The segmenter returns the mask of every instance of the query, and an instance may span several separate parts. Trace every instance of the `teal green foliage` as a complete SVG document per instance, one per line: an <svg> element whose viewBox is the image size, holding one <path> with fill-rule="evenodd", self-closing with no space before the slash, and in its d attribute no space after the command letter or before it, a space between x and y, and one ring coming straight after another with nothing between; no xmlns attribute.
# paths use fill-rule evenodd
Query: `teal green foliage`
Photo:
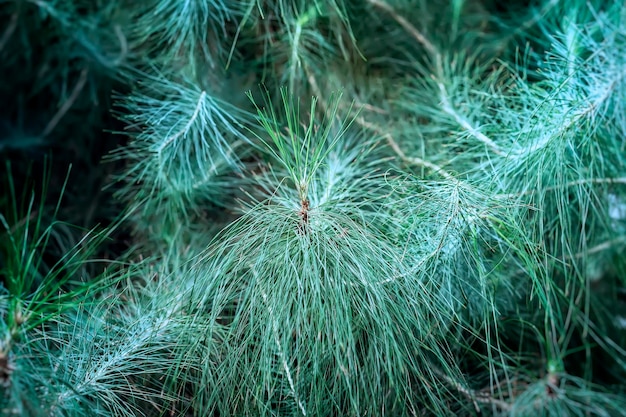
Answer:
<svg viewBox="0 0 626 417"><path fill-rule="evenodd" d="M385 0L352 1L282 0L160 0L136 1L0 0L0 48L1 98L0 149L3 164L0 209L0 414L19 416L626 416L626 12L620 1L541 1L533 2Z"/></svg>

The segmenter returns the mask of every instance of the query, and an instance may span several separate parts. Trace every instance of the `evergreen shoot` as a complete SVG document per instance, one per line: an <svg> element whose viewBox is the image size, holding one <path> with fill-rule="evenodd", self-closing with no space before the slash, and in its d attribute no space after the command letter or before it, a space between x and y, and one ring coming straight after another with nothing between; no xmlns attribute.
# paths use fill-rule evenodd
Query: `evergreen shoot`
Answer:
<svg viewBox="0 0 626 417"><path fill-rule="evenodd" d="M491 0L235 0L0 0L0 243L0 416L179 416L330 416L626 416L626 7L618 0L549 0L498 2Z"/></svg>

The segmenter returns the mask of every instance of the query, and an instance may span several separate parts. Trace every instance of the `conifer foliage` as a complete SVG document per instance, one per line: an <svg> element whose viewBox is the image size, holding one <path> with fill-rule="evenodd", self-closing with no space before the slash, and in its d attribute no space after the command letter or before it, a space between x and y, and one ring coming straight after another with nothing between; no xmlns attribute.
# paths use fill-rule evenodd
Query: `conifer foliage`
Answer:
<svg viewBox="0 0 626 417"><path fill-rule="evenodd" d="M0 158L0 415L13 416L626 416L626 8L620 0L543 0L502 3L490 0L142 0L0 0Z"/></svg>

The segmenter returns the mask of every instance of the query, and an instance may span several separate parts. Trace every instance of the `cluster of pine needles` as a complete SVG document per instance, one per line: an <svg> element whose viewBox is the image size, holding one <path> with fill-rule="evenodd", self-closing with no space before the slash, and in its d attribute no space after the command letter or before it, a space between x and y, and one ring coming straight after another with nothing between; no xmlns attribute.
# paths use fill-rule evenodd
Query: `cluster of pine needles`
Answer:
<svg viewBox="0 0 626 417"><path fill-rule="evenodd" d="M548 0L501 2L493 0L0 0L0 190L0 416L322 416L626 416L626 8L620 0Z"/></svg>

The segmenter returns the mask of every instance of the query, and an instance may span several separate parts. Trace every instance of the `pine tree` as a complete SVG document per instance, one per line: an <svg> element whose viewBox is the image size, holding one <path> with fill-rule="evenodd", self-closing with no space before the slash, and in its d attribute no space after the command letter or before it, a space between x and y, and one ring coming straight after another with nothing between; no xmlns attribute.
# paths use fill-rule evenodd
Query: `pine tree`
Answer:
<svg viewBox="0 0 626 417"><path fill-rule="evenodd" d="M153 0L135 1L5 0L0 2L1 117L0 152L3 162L0 225L0 414L10 416L475 416L626 416L626 105L626 8L619 0L509 2L506 6L494 1L348 0Z"/></svg>

